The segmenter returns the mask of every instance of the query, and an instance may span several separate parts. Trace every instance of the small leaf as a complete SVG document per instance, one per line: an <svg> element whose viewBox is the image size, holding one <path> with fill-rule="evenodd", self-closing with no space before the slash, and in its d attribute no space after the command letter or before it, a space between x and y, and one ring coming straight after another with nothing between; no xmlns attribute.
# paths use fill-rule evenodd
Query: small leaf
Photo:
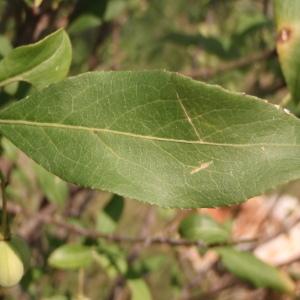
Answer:
<svg viewBox="0 0 300 300"><path fill-rule="evenodd" d="M122 214L124 207L124 201L123 197L116 195L114 195L112 199L108 202L101 212L98 214L97 219L97 229L104 233L110 233L114 232L117 226L117 224L122 215Z"/></svg>
<svg viewBox="0 0 300 300"><path fill-rule="evenodd" d="M94 22L97 20L101 22L102 22L104 16L107 8L108 3L112 1L111 0L91 1L81 0L77 0L76 3L74 10L71 16L71 27L77 23L79 18L80 19L84 15L83 20L78 22L83 26L85 26L83 21L85 18L88 23L93 19L90 17L94 16L93 21Z"/></svg>
<svg viewBox="0 0 300 300"><path fill-rule="evenodd" d="M185 238L189 240L199 240L203 241L208 244L221 243L228 241L230 237L230 233L227 228L226 228L212 219L209 215L190 215L181 222L179 229L180 234Z"/></svg>
<svg viewBox="0 0 300 300"><path fill-rule="evenodd" d="M300 49L300 21L299 23L300 15L300 0L274 0L275 15L277 26L277 49L282 69L289 89L293 100L298 104L300 101Z"/></svg>
<svg viewBox="0 0 300 300"><path fill-rule="evenodd" d="M9 40L6 36L2 35L0 35L0 59L1 59L5 56L9 54L12 50L12 48L11 44Z"/></svg>
<svg viewBox="0 0 300 300"><path fill-rule="evenodd" d="M158 272L159 271L167 265L168 263L171 264L174 262L170 261L170 257L164 254L154 254L154 255L143 257L138 260L137 260L131 265L129 273L130 272L132 272L132 274L141 276L148 273Z"/></svg>
<svg viewBox="0 0 300 300"><path fill-rule="evenodd" d="M93 253L93 257L96 262L105 270L108 276L112 279L116 277L116 276L120 274L125 275L127 271L128 266L127 265L127 261L125 253L116 245L112 244L108 244L103 241L102 240L100 244L99 242L99 247Z"/></svg>
<svg viewBox="0 0 300 300"><path fill-rule="evenodd" d="M56 295L56 296L49 297L45 298L42 298L42 300L67 300L69 299L65 296Z"/></svg>
<svg viewBox="0 0 300 300"><path fill-rule="evenodd" d="M68 187L67 183L62 180L58 177L47 171L42 167L37 164L34 163L34 169L37 175L37 179L40 186L49 201L61 206L63 206L68 196Z"/></svg>
<svg viewBox="0 0 300 300"><path fill-rule="evenodd" d="M123 12L127 8L130 6L130 2L126 2L121 0L111 0L107 2L109 3L108 4L105 12L104 19L107 23L108 22L113 20L120 16Z"/></svg>
<svg viewBox="0 0 300 300"><path fill-rule="evenodd" d="M93 255L94 259L105 271L110 278L113 279L117 277L117 275L125 273L127 269L127 265L125 257L111 257L106 253L94 252Z"/></svg>
<svg viewBox="0 0 300 300"><path fill-rule="evenodd" d="M67 244L58 248L52 252L48 260L49 265L56 268L61 269L69 270L82 268L87 267L91 264L93 258L92 253L93 250L90 247L78 244Z"/></svg>
<svg viewBox="0 0 300 300"><path fill-rule="evenodd" d="M70 35L75 34L73 35L81 33L89 29L94 28L100 26L102 22L100 18L94 15L90 14L84 14L86 15L82 15L75 19L71 24L68 29L68 32Z"/></svg>
<svg viewBox="0 0 300 300"><path fill-rule="evenodd" d="M166 207L212 207L236 204L286 182L300 177L300 121L284 111L257 98L227 91L219 87L199 82L177 74L160 71L144 71L140 72L93 72L74 77L50 86L42 91L35 92L24 101L19 101L0 112L0 132L8 138L18 147L50 172L69 182L83 186L105 190L121 195Z"/></svg>
<svg viewBox="0 0 300 300"><path fill-rule="evenodd" d="M152 298L150 291L148 286L144 280L139 278L137 279L131 279L127 281L131 294L131 300L142 300L140 299L147 300L151 300Z"/></svg>
<svg viewBox="0 0 300 300"><path fill-rule="evenodd" d="M37 43L19 47L13 50L0 61L0 86L6 85L6 84L18 81L25 81L32 84L40 90L51 83L57 82L64 78L67 74L70 66L72 53L70 41L64 30L58 30Z"/></svg>
<svg viewBox="0 0 300 300"><path fill-rule="evenodd" d="M271 288L283 292L289 293L293 292L295 286L293 282L286 273L282 272L274 267L265 263L257 258L252 253L248 252L241 252L230 247L217 248L217 252L221 255L222 262L227 269L238 277L247 281L251 282L254 286L259 287L264 287Z"/></svg>

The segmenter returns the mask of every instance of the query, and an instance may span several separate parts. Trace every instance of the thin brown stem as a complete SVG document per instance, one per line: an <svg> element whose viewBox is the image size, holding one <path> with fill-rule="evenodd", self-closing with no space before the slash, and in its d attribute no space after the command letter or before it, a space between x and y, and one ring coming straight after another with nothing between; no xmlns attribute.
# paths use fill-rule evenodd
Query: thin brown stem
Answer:
<svg viewBox="0 0 300 300"><path fill-rule="evenodd" d="M252 54L246 57L238 59L234 61L222 64L217 68L216 69L206 68L205 68L184 72L185 75L188 76L195 78L204 79L209 79L226 72L245 67L252 65L254 63L265 60L274 56L275 56L276 52L275 49L268 49L258 53Z"/></svg>
<svg viewBox="0 0 300 300"><path fill-rule="evenodd" d="M83 296L84 294L84 285L85 273L83 268L81 268L78 272L78 296Z"/></svg>
<svg viewBox="0 0 300 300"><path fill-rule="evenodd" d="M3 238L4 240L8 240L10 237L10 233L8 221L7 204L7 199L5 194L5 190L6 184L3 178L1 180L1 187L2 205L2 218L1 227Z"/></svg>
<svg viewBox="0 0 300 300"><path fill-rule="evenodd" d="M167 245L176 247L181 246L195 246L199 248L210 248L220 246L224 244L215 244L209 246L202 241L193 241L177 238L173 238L158 236L148 237L134 237L124 236L105 234L95 230L83 228L79 226L72 224L68 223L58 218L47 217L43 219L43 222L57 226L66 230L71 233L87 237L94 239L104 239L112 242L132 244L158 245ZM232 241L225 244L228 245L256 242L256 239L248 239L246 240Z"/></svg>

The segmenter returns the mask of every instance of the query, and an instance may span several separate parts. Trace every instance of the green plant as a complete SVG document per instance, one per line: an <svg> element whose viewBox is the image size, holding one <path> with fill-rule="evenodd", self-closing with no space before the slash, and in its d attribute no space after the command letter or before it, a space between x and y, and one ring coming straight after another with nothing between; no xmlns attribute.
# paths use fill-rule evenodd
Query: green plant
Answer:
<svg viewBox="0 0 300 300"><path fill-rule="evenodd" d="M241 242L231 239L231 224L221 224L209 216L189 215L181 221L178 231L181 237L148 237L148 232L134 238L129 234L121 236L115 234L124 210L124 198L131 198L166 208L182 208L217 207L235 205L300 177L300 128L298 99L299 65L298 60L300 7L296 0L274 1L277 30L277 46L280 62L290 93L280 97L281 103L274 105L264 100L263 90L257 97L229 90L241 80L235 69L251 66L251 62L270 58L274 59L261 74L282 78L272 47L249 57L244 52L249 51L248 37L258 35L258 45L272 44L272 20L258 13L247 21L236 16L238 27L235 32L235 24L227 24L230 38L220 35L186 34L156 16L163 11L167 17L186 9L191 23L203 20L202 11L211 11L214 4L220 10L230 11L231 4L215 4L215 1L203 1L198 12L188 7L179 0L171 7L163 1L154 1L150 4L142 4L138 1L64 1L20 1L20 5L26 14L25 22L33 40L42 23L36 23L34 16L46 16L52 30L63 14L68 15L68 27L53 32L39 41L12 49L4 34L0 49L0 83L2 103L0 114L0 129L4 159L10 163L2 179L2 239L0 243L0 285L6 287L16 285L22 278L29 255L26 245L11 234L11 220L8 214L13 208L7 206L7 198L16 199L22 204L22 190L18 195L18 186L29 185L28 189L42 191L38 218L33 225L36 232L43 223L79 236L75 241L50 233L42 246L49 266L77 274L77 291L61 292L65 298L88 299L84 292L85 272L94 268L101 268L110 282L128 287L134 300L153 298L143 275L167 267L173 296L179 294L182 279L177 267L171 268L173 261L162 262L159 257L139 259L141 249L128 250L114 243L120 242L149 245L194 246L205 252L211 249L221 257L221 261L228 271L256 287L268 288L293 295L295 288L294 283L288 274L260 260L250 253L237 250L232 246ZM215 78L211 83L205 83L174 72L174 61L168 61L170 54L183 58L178 60L183 66L191 64L192 58L187 50L197 45L205 52L198 58L201 63L210 61L214 68L199 72L191 71L186 74L205 79ZM106 202L102 209L96 208L91 218L81 218L81 209L94 195L93 189L106 191ZM166 66L173 71L91 71L102 65L98 57L108 58L107 69L120 65L119 69ZM38 288L32 285L33 279L43 277L46 272L44 266L40 269L31 269L24 279L23 288L36 298ZM115 29L116 42L124 46L128 58L122 59L123 53L106 44L101 48L98 41ZM72 215L72 204L66 204L68 199L79 195L87 187L85 201L79 202L77 212ZM150 33L153 19L158 20L164 33L152 43ZM20 150L33 160L28 162L30 172L29 176L19 161ZM133 18L121 34L124 14ZM125 41L136 28L142 28L129 44ZM71 74L83 73L65 79L71 66L72 52L71 42L74 48ZM21 232L26 239L35 235L27 229ZM49 288L42 297L55 296L53 289ZM145 51L138 51L144 41L148 45ZM224 83L228 89L222 88L214 83ZM228 79L223 73L230 72L232 77ZM17 30L22 26L15 20ZM33 185L32 174L37 178Z"/></svg>

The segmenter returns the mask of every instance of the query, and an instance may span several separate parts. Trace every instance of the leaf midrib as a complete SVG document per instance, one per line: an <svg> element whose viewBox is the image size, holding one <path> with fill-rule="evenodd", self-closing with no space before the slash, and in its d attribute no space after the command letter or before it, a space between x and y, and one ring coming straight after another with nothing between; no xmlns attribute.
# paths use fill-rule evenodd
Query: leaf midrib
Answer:
<svg viewBox="0 0 300 300"><path fill-rule="evenodd" d="M272 143L240 144L223 143L211 142L195 140L189 140L169 138L151 136L126 132L104 128L89 127L77 125L63 124L56 123L40 122L24 120L18 120L0 119L0 128L2 123L2 125L29 126L45 128L69 129L71 130L86 131L94 133L97 132L104 133L108 133L116 135L124 136L146 140L154 141L169 142L179 143L186 144L195 144L213 146L234 147L238 148L249 147L266 147L270 146L274 147L299 147L300 145L296 144L284 144Z"/></svg>

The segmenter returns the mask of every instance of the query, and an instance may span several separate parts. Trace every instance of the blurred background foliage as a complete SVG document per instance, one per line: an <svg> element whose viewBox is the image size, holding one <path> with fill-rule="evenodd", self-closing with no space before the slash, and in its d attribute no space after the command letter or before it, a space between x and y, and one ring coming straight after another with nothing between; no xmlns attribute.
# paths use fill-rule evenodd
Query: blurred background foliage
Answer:
<svg viewBox="0 0 300 300"><path fill-rule="evenodd" d="M268 97L273 96L274 89L283 84L280 69L275 55L269 60L262 57L260 63L249 61L237 69L233 67L227 72L210 73L235 61L266 52L266 58L275 45L272 7L265 1L232 0L228 1L180 0L169 1L151 0L120 0L80 1L64 0L42 1L39 7L34 6L35 1L1 0L1 44L0 55L5 55L14 47L35 41L64 25L71 37L73 48L73 60L71 74L76 74L90 70L166 69L200 77L228 88Z"/></svg>
<svg viewBox="0 0 300 300"><path fill-rule="evenodd" d="M6 191L10 201L9 208L15 231L30 243L32 251L32 266L19 286L9 290L1 290L1 299L39 299L48 300L83 299L132 300L200 299L289 299L287 295L294 289L287 274L259 263L251 256L240 271L238 262L230 261L229 273L226 269L226 261L220 262L211 251L184 246L176 247L168 239L178 238L180 234L189 241L202 240L207 244L226 243L231 240L231 232L235 217L239 214L241 206L227 210L215 210L202 217L203 211L180 211L156 208L99 191L93 191L69 185L46 171L27 158L8 141L2 137L2 153L0 165L10 179ZM263 97L274 103L280 103L287 93L275 50L275 34L272 3L267 0L82 0L0 0L0 59L6 56L13 48L35 42L63 26L70 37L73 49L73 55L70 75L96 70L163 69L179 72L198 79L221 85L229 89ZM29 84L22 82L8 85L0 90L0 106L19 100L34 90ZM232 248L218 251L232 260ZM215 213L227 216L225 221L216 220ZM288 108L297 114L298 109L291 104ZM300 272L293 270L294 279L300 276ZM158 242L153 242L150 237L155 237ZM256 278L261 271L264 276ZM184 219L191 214L195 214L189 219Z"/></svg>

